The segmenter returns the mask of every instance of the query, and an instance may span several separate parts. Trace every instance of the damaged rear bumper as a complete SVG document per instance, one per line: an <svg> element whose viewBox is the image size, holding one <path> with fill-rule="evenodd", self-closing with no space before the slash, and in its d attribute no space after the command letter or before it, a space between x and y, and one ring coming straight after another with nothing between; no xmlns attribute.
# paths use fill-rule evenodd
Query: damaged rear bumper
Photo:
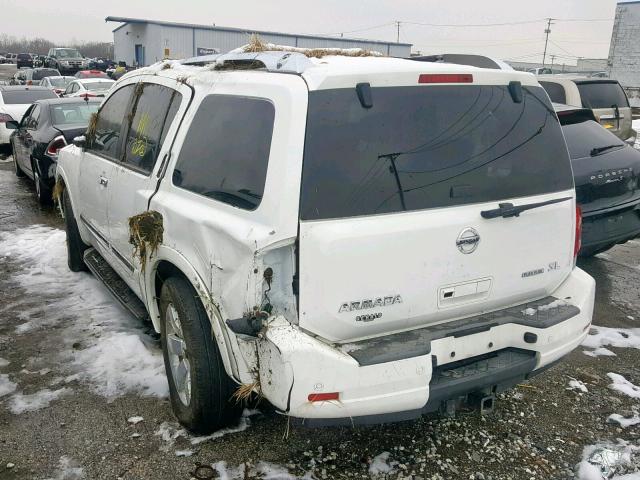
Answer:
<svg viewBox="0 0 640 480"><path fill-rule="evenodd" d="M262 392L274 405L288 415L302 419L310 425L381 423L411 419L439 408L443 401L482 390L496 393L525 380L569 353L583 341L591 324L595 292L595 281L577 267L551 297L501 311L436 326L337 347L320 341L285 322L273 324L267 329L265 341L260 342L260 376ZM339 392L339 400L309 401L311 394ZM523 313L528 307L538 311L535 315Z"/></svg>

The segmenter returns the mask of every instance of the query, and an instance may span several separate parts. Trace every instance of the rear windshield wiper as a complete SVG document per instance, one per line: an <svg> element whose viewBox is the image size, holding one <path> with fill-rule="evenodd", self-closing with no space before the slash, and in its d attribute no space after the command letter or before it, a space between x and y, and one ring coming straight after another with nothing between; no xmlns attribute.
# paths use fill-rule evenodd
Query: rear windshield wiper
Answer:
<svg viewBox="0 0 640 480"><path fill-rule="evenodd" d="M481 216L486 219L491 219L501 217L505 218L514 217L518 217L522 212L533 209L545 206L570 200L573 198L571 197L565 197L563 198L555 199L543 202L515 206L511 203L500 203L499 208L485 211L481 211Z"/></svg>
<svg viewBox="0 0 640 480"><path fill-rule="evenodd" d="M625 145L619 144L615 144L617 145L611 145L600 147L593 148L590 153L591 157L596 156L602 153L611 149L619 147L623 147Z"/></svg>

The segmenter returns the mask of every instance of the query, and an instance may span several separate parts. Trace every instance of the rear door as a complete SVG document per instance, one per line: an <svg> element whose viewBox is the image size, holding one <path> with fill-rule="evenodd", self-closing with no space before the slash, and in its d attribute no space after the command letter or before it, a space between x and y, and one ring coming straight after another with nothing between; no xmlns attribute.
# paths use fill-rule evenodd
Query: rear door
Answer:
<svg viewBox="0 0 640 480"><path fill-rule="evenodd" d="M522 102L515 102L506 85L424 85L371 88L372 108L363 107L355 88L310 91L301 191L299 253L300 297L300 326L331 341L345 341L439 323L542 298L554 291L573 268L575 201L570 163L558 120L542 87L524 86ZM504 203L519 205L557 201L510 218L483 218L482 212L494 210Z"/></svg>
<svg viewBox="0 0 640 480"><path fill-rule="evenodd" d="M595 80L591 81L582 81L576 82L580 95L583 107L592 109L596 117L601 124L612 133L621 139L626 140L632 136L632 112L626 94L618 82L614 80Z"/></svg>
<svg viewBox="0 0 640 480"><path fill-rule="evenodd" d="M123 279L139 294L144 290L139 283L140 262L133 254L133 247L130 242L129 218L133 216L147 211L150 198L156 190L160 168L166 163L171 147L171 141L177 128L177 119L182 117L191 95L191 89L173 80L165 79L155 79L153 83L142 82L131 102L132 120L124 140L122 160L115 167L109 193L109 235L112 250L117 260L114 266Z"/></svg>

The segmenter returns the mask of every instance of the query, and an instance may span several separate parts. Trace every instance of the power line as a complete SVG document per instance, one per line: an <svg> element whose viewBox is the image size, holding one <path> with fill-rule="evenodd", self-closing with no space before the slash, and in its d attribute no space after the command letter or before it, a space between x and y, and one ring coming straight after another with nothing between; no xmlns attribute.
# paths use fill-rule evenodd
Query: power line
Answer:
<svg viewBox="0 0 640 480"><path fill-rule="evenodd" d="M498 23L482 24L440 24L428 23L405 21L400 22L405 24L421 26L438 27L458 28L475 27L486 27L507 26L529 24L537 23L547 20L545 19L539 19L535 20L524 21L510 22Z"/></svg>

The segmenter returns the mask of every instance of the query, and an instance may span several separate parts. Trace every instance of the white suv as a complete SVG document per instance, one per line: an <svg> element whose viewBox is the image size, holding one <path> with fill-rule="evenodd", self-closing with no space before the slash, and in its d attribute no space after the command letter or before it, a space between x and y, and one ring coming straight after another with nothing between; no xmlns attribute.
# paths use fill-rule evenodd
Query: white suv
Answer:
<svg viewBox="0 0 640 480"><path fill-rule="evenodd" d="M574 265L581 232L570 162L560 126L547 95L531 74L389 58L328 56L313 60L297 52L218 55L153 66L127 74L114 85L84 137L60 152L57 174L66 219L70 269L90 268L139 317L147 316L161 334L173 408L179 420L191 430L206 432L233 421L240 412L235 397L258 391L284 414L315 424L349 424L407 419L443 407L454 408L456 400L475 393L489 407L495 393L524 380L560 359L583 341L592 320L595 280Z"/></svg>

